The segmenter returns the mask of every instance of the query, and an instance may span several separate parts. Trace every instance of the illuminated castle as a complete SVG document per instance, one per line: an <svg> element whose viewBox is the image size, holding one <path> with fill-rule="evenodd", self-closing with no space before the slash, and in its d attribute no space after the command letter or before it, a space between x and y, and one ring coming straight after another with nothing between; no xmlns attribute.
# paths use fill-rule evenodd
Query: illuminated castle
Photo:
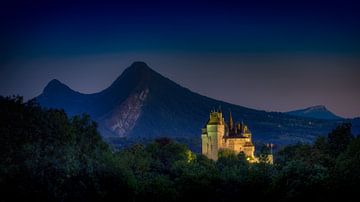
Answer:
<svg viewBox="0 0 360 202"><path fill-rule="evenodd" d="M251 162L258 162L257 158L254 156L255 148L252 142L252 135L247 126L242 123L238 123L234 125L231 113L230 114L228 126L225 122L222 113L223 112L211 111L209 119L206 125L202 130L202 136L201 134L202 142L202 153L209 158L214 160L218 160L218 154L219 150L224 149L228 149L233 151L237 154L243 152L250 163Z"/></svg>

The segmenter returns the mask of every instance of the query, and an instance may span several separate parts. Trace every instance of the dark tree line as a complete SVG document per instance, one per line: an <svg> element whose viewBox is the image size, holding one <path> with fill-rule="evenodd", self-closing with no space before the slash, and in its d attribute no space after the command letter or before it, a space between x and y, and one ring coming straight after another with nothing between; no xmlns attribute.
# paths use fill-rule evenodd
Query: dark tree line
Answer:
<svg viewBox="0 0 360 202"><path fill-rule="evenodd" d="M353 197L358 198L360 187L360 138L351 135L351 124L342 124L325 137L319 137L313 145L301 144L285 147L275 155L275 165L267 165L265 157L259 164L249 164L243 154L236 155L228 151L223 150L217 163L201 155L195 155L184 145L166 138L158 139L146 145L138 144L116 151L112 150L101 138L97 130L97 125L86 115L69 118L63 110L43 109L34 102L23 103L22 97L6 98L0 97L0 201L168 201L241 201L245 200L260 201L346 201Z"/></svg>

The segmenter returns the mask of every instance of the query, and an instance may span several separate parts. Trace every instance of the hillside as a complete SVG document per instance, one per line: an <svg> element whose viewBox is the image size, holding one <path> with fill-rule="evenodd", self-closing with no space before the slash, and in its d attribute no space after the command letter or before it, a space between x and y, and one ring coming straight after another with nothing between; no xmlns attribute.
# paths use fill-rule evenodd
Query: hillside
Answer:
<svg viewBox="0 0 360 202"><path fill-rule="evenodd" d="M199 141L201 129L208 119L210 110L221 108L226 118L230 109L235 121L243 121L248 124L255 141L270 142L282 145L299 142L310 142L320 135L325 135L339 123L344 120L336 120L318 119L295 116L286 113L270 112L252 109L216 100L193 92L160 75L142 62L135 62L129 67L107 88L100 92L92 94L83 94L72 90L64 84L57 80L51 81L45 88L42 94L36 98L43 107L62 108L70 115L86 113L98 122L100 131L103 137L110 142L115 143L119 140L135 141L141 139L150 139L155 137L168 136L174 138L188 139L192 141Z"/></svg>

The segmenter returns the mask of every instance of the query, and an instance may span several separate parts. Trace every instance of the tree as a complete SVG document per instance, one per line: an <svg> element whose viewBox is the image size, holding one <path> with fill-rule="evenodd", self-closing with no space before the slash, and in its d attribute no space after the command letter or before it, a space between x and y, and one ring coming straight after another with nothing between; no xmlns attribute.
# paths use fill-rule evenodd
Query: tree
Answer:
<svg viewBox="0 0 360 202"><path fill-rule="evenodd" d="M69 118L63 110L51 109L43 109L34 101L24 103L21 97L9 98L0 97L0 169L0 186L6 195L1 196L4 198L9 198L13 200L59 201L68 200L101 200L104 187L99 183L109 167L109 159L111 152L107 144L103 142L100 135L97 131L97 124L86 115Z"/></svg>
<svg viewBox="0 0 360 202"><path fill-rule="evenodd" d="M353 138L354 138L351 132L351 123L343 123L335 128L332 132L328 134L328 139L330 154L333 157L337 157L341 152L345 151L347 147Z"/></svg>
<svg viewBox="0 0 360 202"><path fill-rule="evenodd" d="M270 156L268 156L272 154L271 153L269 146L268 146L265 144L263 144L260 149L259 158L259 162L262 163L268 163L270 160Z"/></svg>
<svg viewBox="0 0 360 202"><path fill-rule="evenodd" d="M353 140L349 145L345 151L345 152L341 153L337 159L336 162L334 173L333 187L335 192L344 196L348 196L348 199L353 196L357 196L360 185L360 138L359 136Z"/></svg>

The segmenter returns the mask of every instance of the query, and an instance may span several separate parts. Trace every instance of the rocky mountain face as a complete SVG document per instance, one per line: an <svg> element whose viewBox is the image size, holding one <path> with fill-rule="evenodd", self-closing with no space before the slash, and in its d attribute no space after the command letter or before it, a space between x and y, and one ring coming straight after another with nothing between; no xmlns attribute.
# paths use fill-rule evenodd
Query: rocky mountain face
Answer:
<svg viewBox="0 0 360 202"><path fill-rule="evenodd" d="M52 108L62 108L70 115L85 113L89 114L99 125L99 129L103 137L111 143L115 144L126 141L135 141L148 138L166 137L185 139L195 143L195 147L200 147L200 139L201 129L205 124L212 109L222 109L226 119L230 109L235 121L244 121L252 132L255 142L270 142L281 145L299 142L310 142L320 135L325 135L338 124L344 121L344 119L333 120L295 116L287 113L269 112L252 109L224 102L206 97L193 92L164 77L150 68L144 62L135 62L129 67L106 89L100 92L92 94L83 94L72 90L57 80L51 81L45 88L42 94L35 98L42 106Z"/></svg>

